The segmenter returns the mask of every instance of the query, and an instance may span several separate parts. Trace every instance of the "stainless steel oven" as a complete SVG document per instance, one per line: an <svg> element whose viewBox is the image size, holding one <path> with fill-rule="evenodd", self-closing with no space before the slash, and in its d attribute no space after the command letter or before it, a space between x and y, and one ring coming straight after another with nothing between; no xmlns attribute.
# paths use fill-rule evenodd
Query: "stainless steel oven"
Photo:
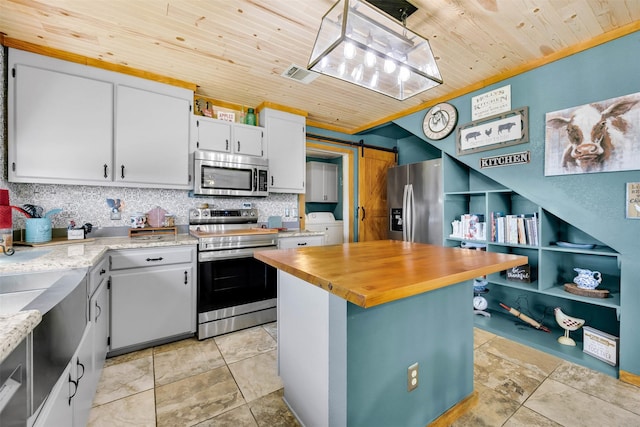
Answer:
<svg viewBox="0 0 640 427"><path fill-rule="evenodd" d="M198 338L203 339L276 320L276 297L277 281L276 270L253 257L254 250L277 249L277 234L270 230L256 228L258 216L257 209L222 210L207 209L191 209L190 214L190 233L198 239L198 285L197 298Z"/></svg>
<svg viewBox="0 0 640 427"><path fill-rule="evenodd" d="M263 197L268 196L268 160L257 157L200 150L195 150L194 155L194 194L212 196L240 196Z"/></svg>

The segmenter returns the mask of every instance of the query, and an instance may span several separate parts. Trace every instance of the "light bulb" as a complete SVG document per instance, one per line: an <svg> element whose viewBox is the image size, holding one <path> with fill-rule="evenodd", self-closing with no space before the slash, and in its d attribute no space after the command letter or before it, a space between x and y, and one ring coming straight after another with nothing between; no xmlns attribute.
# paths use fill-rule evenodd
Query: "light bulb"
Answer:
<svg viewBox="0 0 640 427"><path fill-rule="evenodd" d="M346 42L344 46L344 57L347 59L352 59L355 57L356 53L356 49L353 43L351 42Z"/></svg>
<svg viewBox="0 0 640 427"><path fill-rule="evenodd" d="M339 65L338 69L338 73L341 77L342 76L345 74L346 68L346 64L343 62Z"/></svg>
<svg viewBox="0 0 640 427"><path fill-rule="evenodd" d="M379 75L378 71L376 71L373 75L371 79L370 86L376 88L374 87L378 87L377 86Z"/></svg>
<svg viewBox="0 0 640 427"><path fill-rule="evenodd" d="M408 68L404 66L401 66L399 72L398 77L400 81L405 82L409 79L410 76L410 72Z"/></svg>
<svg viewBox="0 0 640 427"><path fill-rule="evenodd" d="M367 50L365 54L364 62L367 67L373 67L376 63L376 57L374 53L368 50Z"/></svg>
<svg viewBox="0 0 640 427"><path fill-rule="evenodd" d="M389 59L386 59L384 65L384 71L389 74L390 74L394 72L396 68L396 65L394 61Z"/></svg>
<svg viewBox="0 0 640 427"><path fill-rule="evenodd" d="M321 59L320 63L320 67L323 69L326 68L328 61L328 60L327 56L325 56Z"/></svg>
<svg viewBox="0 0 640 427"><path fill-rule="evenodd" d="M362 80L363 74L363 66L364 65L360 64L358 66L354 68L351 74L351 76L353 80L358 82Z"/></svg>

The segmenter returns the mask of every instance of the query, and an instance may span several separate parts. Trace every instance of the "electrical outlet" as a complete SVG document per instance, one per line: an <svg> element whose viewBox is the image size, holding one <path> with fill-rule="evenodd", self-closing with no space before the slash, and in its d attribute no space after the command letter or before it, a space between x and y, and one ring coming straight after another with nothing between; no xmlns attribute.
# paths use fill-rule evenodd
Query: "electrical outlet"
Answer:
<svg viewBox="0 0 640 427"><path fill-rule="evenodd" d="M418 364L417 362L408 367L407 374L407 389L409 392L412 391L418 387Z"/></svg>

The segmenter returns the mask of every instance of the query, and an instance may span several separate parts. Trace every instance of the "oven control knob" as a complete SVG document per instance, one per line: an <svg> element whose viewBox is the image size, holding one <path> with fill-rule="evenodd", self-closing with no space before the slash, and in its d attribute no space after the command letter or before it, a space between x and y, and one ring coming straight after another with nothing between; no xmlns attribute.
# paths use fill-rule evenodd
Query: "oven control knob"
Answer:
<svg viewBox="0 0 640 427"><path fill-rule="evenodd" d="M194 210L196 209L192 210L191 211L191 217L193 218L197 218L201 215L200 214L199 210Z"/></svg>
<svg viewBox="0 0 640 427"><path fill-rule="evenodd" d="M205 217L209 217L209 212L210 214L209 210L203 210L201 213L202 217L207 218Z"/></svg>

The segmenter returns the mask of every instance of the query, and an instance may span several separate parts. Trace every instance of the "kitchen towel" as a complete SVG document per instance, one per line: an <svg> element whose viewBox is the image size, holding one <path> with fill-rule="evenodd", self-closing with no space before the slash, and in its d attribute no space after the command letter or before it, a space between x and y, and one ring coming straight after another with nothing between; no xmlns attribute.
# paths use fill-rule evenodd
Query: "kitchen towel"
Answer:
<svg viewBox="0 0 640 427"><path fill-rule="evenodd" d="M8 206L9 204L9 193L8 189L0 189L0 206Z"/></svg>
<svg viewBox="0 0 640 427"><path fill-rule="evenodd" d="M12 210L11 206L4 206L0 205L0 229L12 229Z"/></svg>

